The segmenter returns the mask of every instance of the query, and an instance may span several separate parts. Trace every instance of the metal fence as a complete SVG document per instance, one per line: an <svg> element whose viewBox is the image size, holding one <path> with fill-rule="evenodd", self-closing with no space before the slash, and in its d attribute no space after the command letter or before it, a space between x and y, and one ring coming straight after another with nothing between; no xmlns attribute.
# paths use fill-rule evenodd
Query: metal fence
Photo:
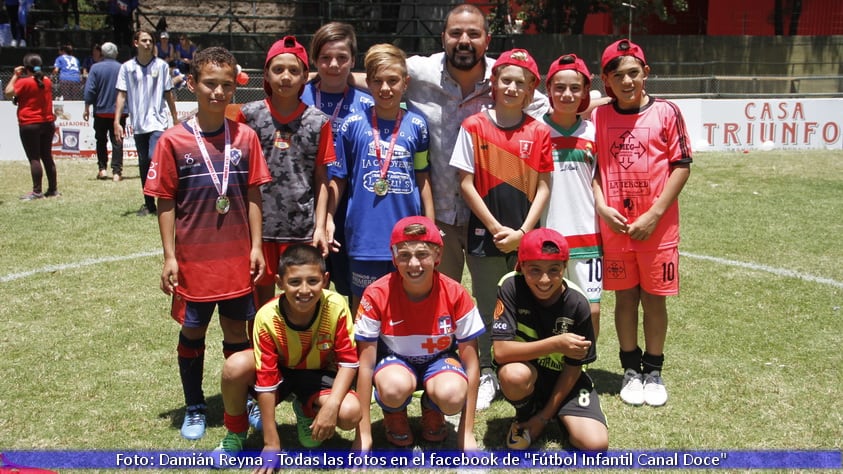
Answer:
<svg viewBox="0 0 843 474"><path fill-rule="evenodd" d="M661 98L705 98L714 99L737 98L776 98L843 97L843 76L793 76L789 77L753 76L711 76L683 77L651 76L647 81L647 88L650 93ZM250 79L246 85L238 87L234 99L234 103L242 103L265 98L263 87L262 70L247 70ZM176 101L192 101L196 99L186 87L176 90ZM603 93L604 87L599 76L594 76L591 88ZM0 80L4 86L11 76L11 71L1 71ZM76 98L64 97L72 100Z"/></svg>

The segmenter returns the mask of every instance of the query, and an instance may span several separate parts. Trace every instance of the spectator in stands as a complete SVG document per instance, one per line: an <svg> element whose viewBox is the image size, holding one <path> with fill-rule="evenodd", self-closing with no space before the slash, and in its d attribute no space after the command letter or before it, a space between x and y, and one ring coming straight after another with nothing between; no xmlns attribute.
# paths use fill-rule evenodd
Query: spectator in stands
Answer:
<svg viewBox="0 0 843 474"><path fill-rule="evenodd" d="M182 34L179 39L179 43L175 45L176 58L175 56L176 66L181 72L185 74L189 73L190 68L190 64L197 49L197 47L186 35Z"/></svg>
<svg viewBox="0 0 843 474"><path fill-rule="evenodd" d="M69 44L64 44L59 49L59 54L54 63L54 68L53 75L57 78L59 96L64 99L69 100L79 100L82 96L82 85L81 66L79 60L73 54L73 47Z"/></svg>
<svg viewBox="0 0 843 474"><path fill-rule="evenodd" d="M24 56L22 66L15 67L14 72L4 90L5 97L12 100L17 106L17 115L20 128L20 138L29 163L33 186L32 191L22 196L20 200L32 200L58 196L56 166L52 156L52 142L55 131L55 118L52 101L52 81L42 72L42 60L39 55L31 53ZM47 193L42 193L42 179L45 170L48 182Z"/></svg>
<svg viewBox="0 0 843 474"><path fill-rule="evenodd" d="M20 4L19 0L5 0L5 6L8 17L9 17L10 27L12 37L11 46L14 47L26 47L25 34L25 30L26 26L19 21L19 10Z"/></svg>
<svg viewBox="0 0 843 474"><path fill-rule="evenodd" d="M108 11L114 30L113 40L116 45L131 45L133 40L132 35L132 20L134 12L138 6L138 0L108 0Z"/></svg>
<svg viewBox="0 0 843 474"><path fill-rule="evenodd" d="M122 142L118 140L114 133L115 110L117 97L116 85L121 65L116 59L118 55L118 47L113 43L107 42L102 45L102 53L103 59L92 66L85 85L84 96L85 107L82 118L88 122L90 115L89 109L93 104L94 113L93 126L95 133L98 168L97 179L107 179L106 169L108 160L107 141L110 137L112 148L112 178L114 182L119 182L122 178L123 149ZM124 127L127 114L123 113L118 119Z"/></svg>
<svg viewBox="0 0 843 474"><path fill-rule="evenodd" d="M154 56L154 46L153 33L141 29L134 34L134 45L137 50L137 57L123 63L120 69L116 86L118 91L113 125L115 138L122 143L124 128L119 119L127 104L131 117L131 122L135 144L137 149L142 189L145 184L151 158L159 138L168 127L167 106L174 125L178 120L171 77L166 63ZM138 216L156 215L157 211L154 197L145 196L145 204L137 211Z"/></svg>
<svg viewBox="0 0 843 474"><path fill-rule="evenodd" d="M169 33L166 31L162 31L159 36L159 40L156 44L156 55L167 63L172 67L176 58L175 45L169 42Z"/></svg>
<svg viewBox="0 0 843 474"><path fill-rule="evenodd" d="M64 24L64 29L70 29L69 18L69 9L72 8L73 9L74 17L76 24L73 29L80 29L80 18L78 4L78 0L59 0L60 5L61 4L63 16Z"/></svg>
<svg viewBox="0 0 843 474"><path fill-rule="evenodd" d="M95 43L92 47L91 54L84 59L82 63L82 77L83 81L86 80L93 65L94 64L102 60L103 55L100 43Z"/></svg>

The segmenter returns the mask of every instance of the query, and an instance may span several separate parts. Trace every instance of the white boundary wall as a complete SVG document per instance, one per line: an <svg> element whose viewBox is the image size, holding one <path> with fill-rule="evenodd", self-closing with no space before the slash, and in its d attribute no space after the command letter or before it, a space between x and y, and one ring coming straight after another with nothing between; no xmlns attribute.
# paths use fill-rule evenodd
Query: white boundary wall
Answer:
<svg viewBox="0 0 843 474"><path fill-rule="evenodd" d="M678 99L673 101L681 108L690 135L693 152L714 151L746 151L756 149L843 149L843 99ZM54 102L57 118L57 129L53 148L54 156L60 158L95 158L95 142L92 124L82 120L83 103L79 101ZM0 105L0 130L7 130L0 134L0 160L24 160L25 156L19 139L15 105L4 100ZM176 102L180 117L186 117L195 110L196 102ZM137 158L131 136L125 140L125 159Z"/></svg>

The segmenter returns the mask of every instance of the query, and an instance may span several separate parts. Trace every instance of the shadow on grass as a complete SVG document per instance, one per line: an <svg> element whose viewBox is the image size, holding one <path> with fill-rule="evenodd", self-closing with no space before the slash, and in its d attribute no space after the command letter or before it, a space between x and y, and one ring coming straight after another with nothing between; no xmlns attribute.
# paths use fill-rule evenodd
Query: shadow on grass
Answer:
<svg viewBox="0 0 843 474"><path fill-rule="evenodd" d="M623 378L623 374L621 373L619 367L617 372L612 372L600 369L589 368L587 372L592 379L596 390L600 396L614 396L619 394L620 388Z"/></svg>

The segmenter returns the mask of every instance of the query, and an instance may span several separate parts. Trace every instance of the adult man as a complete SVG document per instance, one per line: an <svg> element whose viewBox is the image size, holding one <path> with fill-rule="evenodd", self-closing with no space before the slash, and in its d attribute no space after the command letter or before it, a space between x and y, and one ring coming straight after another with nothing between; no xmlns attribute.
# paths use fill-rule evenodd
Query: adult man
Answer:
<svg viewBox="0 0 843 474"><path fill-rule="evenodd" d="M117 96L113 126L115 138L121 143L124 132L123 125L118 118L123 114L124 106L128 103L135 144L138 156L142 189L145 184L155 146L160 136L168 127L168 118L165 107L165 100L174 124L178 124L178 120L173 91L173 86L167 63L154 55L154 40L151 32L140 30L134 33L134 45L137 50L137 56L124 63L120 68L116 84ZM138 217L157 213L154 197L145 196L145 203L137 213Z"/></svg>
<svg viewBox="0 0 843 474"><path fill-rule="evenodd" d="M95 132L97 159L99 168L97 179L107 179L106 169L108 161L107 141L110 137L112 148L112 173L114 182L119 182L122 178L123 151L122 142L118 140L114 132L115 110L117 95L116 84L121 65L116 59L118 55L118 48L114 43L106 42L101 46L102 60L92 65L85 85L84 96L85 108L83 114L83 120L88 121L90 117L90 108L93 104L94 119L93 126ZM117 117L121 126L125 125L126 113Z"/></svg>
<svg viewBox="0 0 843 474"><path fill-rule="evenodd" d="M457 281L461 281L465 258L467 224L470 212L461 196L457 169L448 165L462 121L469 116L493 105L490 78L495 59L485 55L491 39L483 12L473 5L463 4L455 7L446 16L444 30L441 35L443 51L429 56L412 56L407 62L411 78L405 96L407 103L426 117L430 134L429 155L436 224L444 232L441 264L437 270ZM491 363L490 325L493 307L478 307L487 326L480 340L480 362L483 369L477 404L479 410L487 408L496 395L498 389ZM547 98L537 91L527 112L538 119L548 110ZM469 269L473 265L469 258Z"/></svg>

